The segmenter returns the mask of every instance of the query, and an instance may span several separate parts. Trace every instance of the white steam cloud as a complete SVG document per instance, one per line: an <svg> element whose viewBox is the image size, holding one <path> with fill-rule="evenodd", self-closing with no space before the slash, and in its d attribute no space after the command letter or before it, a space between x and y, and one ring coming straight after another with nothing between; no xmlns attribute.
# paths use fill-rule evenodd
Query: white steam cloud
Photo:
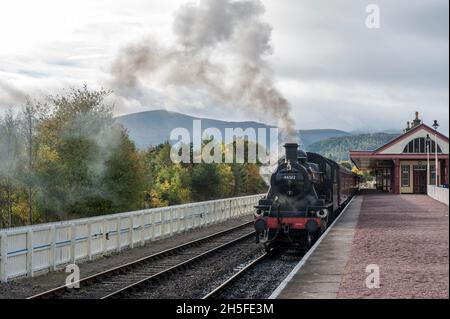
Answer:
<svg viewBox="0 0 450 319"><path fill-rule="evenodd" d="M163 45L154 39L147 38L123 48L116 58L111 68L112 85L117 94L126 99L138 100L146 96L146 92L159 87L164 97L171 100L182 99L184 93L194 92L230 109L237 108L261 120L277 121L283 137L288 140L294 140L295 132L295 123L290 114L290 104L276 87L272 70L264 58L273 52L271 44L271 26L262 21L263 6L259 0L234 1L226 0L202 0L197 3L189 3L182 6L176 11L173 23L173 29L176 41L171 45Z"/></svg>

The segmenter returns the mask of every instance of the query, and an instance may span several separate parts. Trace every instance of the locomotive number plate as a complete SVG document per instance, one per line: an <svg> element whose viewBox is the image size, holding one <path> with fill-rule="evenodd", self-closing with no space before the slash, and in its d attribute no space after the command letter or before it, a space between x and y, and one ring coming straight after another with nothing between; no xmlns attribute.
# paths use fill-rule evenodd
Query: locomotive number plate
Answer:
<svg viewBox="0 0 450 319"><path fill-rule="evenodd" d="M283 175L283 179L288 180L294 180L296 179L296 175Z"/></svg>

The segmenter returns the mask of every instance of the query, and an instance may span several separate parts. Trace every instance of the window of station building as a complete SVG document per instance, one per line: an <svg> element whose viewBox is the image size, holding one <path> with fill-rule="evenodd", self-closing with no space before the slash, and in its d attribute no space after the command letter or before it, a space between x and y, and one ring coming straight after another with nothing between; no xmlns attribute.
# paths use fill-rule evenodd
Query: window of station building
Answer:
<svg viewBox="0 0 450 319"><path fill-rule="evenodd" d="M401 173L402 171L401 177L401 181L402 187L409 187L410 185L410 166L408 165L402 165L401 168Z"/></svg>
<svg viewBox="0 0 450 319"><path fill-rule="evenodd" d="M405 147L403 151L403 153L426 153L427 149L426 148L426 140L424 137L420 137L413 140L408 143ZM432 139L430 142L430 146L429 153L435 153L436 149L436 144ZM437 144L437 151L438 153L442 153L441 147Z"/></svg>
<svg viewBox="0 0 450 319"><path fill-rule="evenodd" d="M435 184L436 171L435 170L435 165L430 165L430 179L429 183L432 185Z"/></svg>

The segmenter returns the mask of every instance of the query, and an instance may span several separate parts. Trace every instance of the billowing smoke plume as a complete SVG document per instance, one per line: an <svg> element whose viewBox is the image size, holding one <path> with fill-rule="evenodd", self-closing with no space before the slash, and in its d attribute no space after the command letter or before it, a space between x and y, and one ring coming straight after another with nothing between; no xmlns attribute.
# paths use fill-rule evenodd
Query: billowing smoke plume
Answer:
<svg viewBox="0 0 450 319"><path fill-rule="evenodd" d="M200 0L200 3L190 3L182 6L176 11L173 26L176 42L169 46L165 46L152 39L143 39L139 42L128 45L118 55L111 69L113 86L116 92L123 97L139 100L149 89L158 86L162 87L163 95L172 95L187 92L194 92L200 96L207 97L230 109L237 108L262 120L271 120L276 119L285 139L293 140L295 135L294 122L290 115L290 107L288 102L276 87L271 69L264 58L272 53L271 38L272 27L260 19L265 10L259 0L234 1L228 0Z"/></svg>

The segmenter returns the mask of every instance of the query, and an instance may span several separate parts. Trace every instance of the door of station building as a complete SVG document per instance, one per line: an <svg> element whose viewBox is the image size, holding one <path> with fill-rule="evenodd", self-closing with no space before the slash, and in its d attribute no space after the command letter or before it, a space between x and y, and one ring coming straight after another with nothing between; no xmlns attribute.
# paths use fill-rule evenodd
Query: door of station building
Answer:
<svg viewBox="0 0 450 319"><path fill-rule="evenodd" d="M427 185L426 181L427 177L426 166L420 165L414 165L413 168L413 192L417 194L426 194L427 192Z"/></svg>

